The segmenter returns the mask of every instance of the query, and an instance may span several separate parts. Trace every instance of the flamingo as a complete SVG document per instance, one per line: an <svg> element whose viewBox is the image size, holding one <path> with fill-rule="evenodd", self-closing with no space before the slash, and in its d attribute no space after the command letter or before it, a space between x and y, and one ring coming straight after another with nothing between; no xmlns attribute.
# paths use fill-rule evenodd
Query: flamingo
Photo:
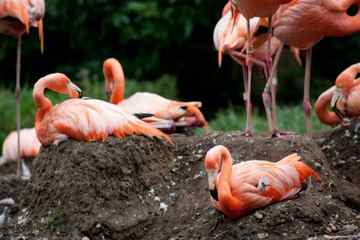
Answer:
<svg viewBox="0 0 360 240"><path fill-rule="evenodd" d="M21 122L20 108L21 92L20 80L21 64L21 40L24 33L29 31L30 26L37 27L39 33L41 52L43 52L44 47L43 24L42 18L43 18L45 11L45 5L44 0L2 0L0 3L0 33L13 37L18 39L17 48L16 77L16 85L15 89L16 103L16 116L17 134L18 138L17 142L18 150L18 162L17 175L20 176L21 166L20 156L21 154L20 128Z"/></svg>
<svg viewBox="0 0 360 240"><path fill-rule="evenodd" d="M193 127L197 126L202 127L207 131L208 125L203 115L199 109L202 105L201 102L183 102L167 99L154 93L140 92L134 94L128 98L124 100L125 84L125 78L122 66L119 61L114 58L105 59L103 66L103 70L105 81L105 90L108 96L110 102L119 106L128 113L143 117L143 120L153 125L153 126L161 129L170 130L177 127Z"/></svg>
<svg viewBox="0 0 360 240"><path fill-rule="evenodd" d="M41 144L37 138L35 128L30 129L23 129L19 132L21 132L21 140L20 157L18 157L17 146L17 131L12 131L5 139L2 149L2 155L0 158L0 166L8 162L18 160L19 158L21 159L21 175L20 173L22 179L28 179L31 177L30 170L22 159L34 158L37 156L40 150Z"/></svg>
<svg viewBox="0 0 360 240"><path fill-rule="evenodd" d="M306 59L304 81L304 93L303 104L306 121L306 129L308 134L311 135L311 116L310 87L311 63L312 55L312 47L324 37L339 37L351 34L360 30L360 15L358 10L356 14L351 14L350 8L353 6L359 7L359 0L294 0L288 4L281 6L277 12L274 18L273 30L274 36L283 42L291 46L306 50Z"/></svg>
<svg viewBox="0 0 360 240"><path fill-rule="evenodd" d="M292 0L268 0L264 1L254 0L228 0L231 4L232 19L235 21L241 13L246 20L246 31L247 35L246 46L246 58L245 58L247 69L247 75L248 94L246 94L247 99L251 98L250 97L252 76L252 63L250 57L252 44L251 41L251 26L250 19L256 17L268 18L268 28L264 31L268 32L267 37L267 43L268 41L267 50L267 57L266 62L268 69L272 69L272 42L271 44L273 34L272 29L272 17L276 11L277 11L281 4L286 4ZM275 95L275 89L272 84L273 79L269 77L267 83L270 89L273 97ZM250 102L251 101L247 101L247 111L249 112L251 107ZM227 9L230 7L226 7Z"/></svg>
<svg viewBox="0 0 360 240"><path fill-rule="evenodd" d="M9 211L10 210L9 207L11 207L15 205L15 201L11 198L5 198L7 199L2 199L0 202L0 206L2 206L4 205L2 213L0 215L0 227L2 227L6 224L7 224L8 217Z"/></svg>
<svg viewBox="0 0 360 240"><path fill-rule="evenodd" d="M359 72L360 74L360 62L352 65L346 69L338 76L336 80L335 85L326 91L320 96L316 102L315 107L316 112L319 118L323 123L333 126L343 123L344 118L351 118L360 116L360 79L356 77ZM330 106L334 108L334 112L329 111L326 109Z"/></svg>
<svg viewBox="0 0 360 240"><path fill-rule="evenodd" d="M238 63L242 66L245 91L244 96L250 96L251 89L247 86L246 65L246 57L243 53L247 39L246 26L246 19L239 13L235 21L232 21L232 14L227 4L224 8L223 12L223 16L218 22L214 30L213 38L215 47L218 51L219 55L218 58L219 66L221 66L222 56L223 53L227 53ZM268 28L268 23L266 19L254 17L250 20L251 38L254 48L251 56L249 57L252 62L263 68L265 77L269 77L270 71L266 63L268 57L267 46L265 43L267 33L263 34L263 30ZM272 136L281 136L283 133L278 130L276 124L276 115L274 110L272 115L271 109L275 107L270 105L272 102L275 106L275 99L276 88L273 89L274 95L270 96L270 85L268 80L263 93L263 100L266 112L266 114ZM251 131L252 127L251 119L251 103L250 98L244 97L244 100L249 102L250 107L247 110L247 122L245 132L247 136L252 135ZM278 38L272 37L271 46L271 56L275 55L277 52L281 52L279 47L282 46ZM301 61L298 49L292 48L291 49L297 61L301 66ZM276 78L272 80L274 88L276 84ZM280 57L280 55L276 55L276 59ZM273 101L269 100L272 96ZM232 31L228 31L231 27Z"/></svg>
<svg viewBox="0 0 360 240"><path fill-rule="evenodd" d="M204 163L206 171L208 175L208 181L212 204L218 210L224 213L227 217L235 219L240 217L250 212L255 209L261 208L273 203L293 198L302 190L304 184L309 177L313 177L320 182L320 176L310 167L301 161L301 157L296 154L292 154L275 163L266 161L255 160L242 162L238 164L232 165L233 160L228 149L224 146L218 145L209 150L206 155Z"/></svg>
<svg viewBox="0 0 360 240"><path fill-rule="evenodd" d="M165 140L171 143L171 139L165 134L148 124L125 112L113 104L104 101L93 99L77 99L80 95L81 91L66 75L59 73L54 73L46 76L40 79L35 83L33 91L33 99L37 107L37 111L35 121L35 127L38 139L42 145L46 146L52 144L57 144L69 138L81 141L105 141L110 134L116 137L121 138L127 135L136 134L141 134L152 137L157 137ZM45 88L63 94L67 94L72 98L53 106L50 100L44 96Z"/></svg>

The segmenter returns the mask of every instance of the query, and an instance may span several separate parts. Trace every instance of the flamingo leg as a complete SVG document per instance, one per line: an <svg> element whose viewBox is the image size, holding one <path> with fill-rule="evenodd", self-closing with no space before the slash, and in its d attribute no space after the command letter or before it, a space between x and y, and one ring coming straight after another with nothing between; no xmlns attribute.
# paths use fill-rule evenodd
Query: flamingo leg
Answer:
<svg viewBox="0 0 360 240"><path fill-rule="evenodd" d="M19 36L17 46L17 50L16 71L16 86L15 90L16 102L16 120L17 140L17 175L20 179L21 175L21 166L20 145L20 137L21 117L21 89L20 82L21 62L21 43L22 41L21 36Z"/></svg>
<svg viewBox="0 0 360 240"><path fill-rule="evenodd" d="M250 55L250 44L251 40L250 25L249 19L247 19L247 40L248 42L246 50L246 58L245 63L247 67L247 83L246 102L246 116L247 114L245 133L244 131L245 136L252 136L252 132L253 128L252 123L252 113L251 94L251 90L252 70L252 63L249 57Z"/></svg>
<svg viewBox="0 0 360 240"><path fill-rule="evenodd" d="M312 48L310 48L306 50L306 61L305 70L304 87L304 91L303 106L305 115L306 127L306 131L307 135L311 137L312 126L311 121L311 114L312 108L310 100L310 86L311 70L312 52Z"/></svg>

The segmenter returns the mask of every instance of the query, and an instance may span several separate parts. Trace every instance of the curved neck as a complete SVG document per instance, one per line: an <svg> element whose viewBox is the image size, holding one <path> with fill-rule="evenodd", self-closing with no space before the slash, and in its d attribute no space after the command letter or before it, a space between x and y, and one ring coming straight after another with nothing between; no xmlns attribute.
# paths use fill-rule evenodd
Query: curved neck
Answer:
<svg viewBox="0 0 360 240"><path fill-rule="evenodd" d="M328 29L328 33L326 34L327 36L336 37L340 37L352 34L356 32L360 31L360 16L354 16L352 17L347 15L346 10L342 12L335 13L333 17L331 17L332 20Z"/></svg>
<svg viewBox="0 0 360 240"><path fill-rule="evenodd" d="M40 82L35 84L33 92L33 99L36 105L38 110L37 111L35 121L35 125L42 120L45 114L52 108L52 104L50 100L44 95L44 91L46 87L45 82Z"/></svg>
<svg viewBox="0 0 360 240"><path fill-rule="evenodd" d="M230 183L231 179L232 171L232 161L230 153L225 149L221 149L221 157L220 159L222 168L221 169L218 183L217 187L219 196L219 201L224 208L224 209L230 217L238 215L240 209L241 211L243 204L243 203L232 195Z"/></svg>
<svg viewBox="0 0 360 240"><path fill-rule="evenodd" d="M109 101L114 104L117 104L124 100L125 86L125 78L122 66L121 65L117 60L113 59L108 59L110 60L105 61L103 68L104 77L107 85L112 85L111 94Z"/></svg>
<svg viewBox="0 0 360 240"><path fill-rule="evenodd" d="M335 87L332 87L323 93L318 99L315 104L315 110L318 117L320 121L326 124L331 126L335 126L339 124L341 121L337 115L333 111L329 111L328 108L330 106L332 95L333 97L333 92L335 91Z"/></svg>

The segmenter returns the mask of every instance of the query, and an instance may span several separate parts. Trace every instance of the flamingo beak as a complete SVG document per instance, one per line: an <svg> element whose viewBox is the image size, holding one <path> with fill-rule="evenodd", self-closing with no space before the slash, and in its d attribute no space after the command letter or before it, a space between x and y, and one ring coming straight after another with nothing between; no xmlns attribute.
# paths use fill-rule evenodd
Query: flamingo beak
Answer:
<svg viewBox="0 0 360 240"><path fill-rule="evenodd" d="M208 171L208 178L209 190L211 197L217 201L218 201L218 194L216 186L217 174L218 174L217 171Z"/></svg>
<svg viewBox="0 0 360 240"><path fill-rule="evenodd" d="M213 190L209 190L211 196L214 200L218 201L219 200L218 197L218 192L216 188Z"/></svg>
<svg viewBox="0 0 360 240"><path fill-rule="evenodd" d="M70 95L71 97L80 98L82 97L82 91L78 86L71 82L70 82L68 86L68 87L70 91ZM76 93L77 94L73 94L74 90Z"/></svg>
<svg viewBox="0 0 360 240"><path fill-rule="evenodd" d="M343 95L341 89L337 88L336 88L333 94L331 101L331 108L336 108L336 104L339 99L343 98Z"/></svg>

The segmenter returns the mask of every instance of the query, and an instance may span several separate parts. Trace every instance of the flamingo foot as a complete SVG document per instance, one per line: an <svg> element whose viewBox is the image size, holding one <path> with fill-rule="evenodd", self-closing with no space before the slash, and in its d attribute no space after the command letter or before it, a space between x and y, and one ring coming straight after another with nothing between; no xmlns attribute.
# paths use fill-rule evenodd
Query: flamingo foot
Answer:
<svg viewBox="0 0 360 240"><path fill-rule="evenodd" d="M242 136L249 137L253 137L253 133L252 130L251 130L247 128L244 130L245 131L240 134Z"/></svg>
<svg viewBox="0 0 360 240"><path fill-rule="evenodd" d="M297 134L295 132L287 131L283 131L278 129L274 129L271 134L270 137L271 138L277 138L285 140L289 140L289 138L294 136L295 135Z"/></svg>

